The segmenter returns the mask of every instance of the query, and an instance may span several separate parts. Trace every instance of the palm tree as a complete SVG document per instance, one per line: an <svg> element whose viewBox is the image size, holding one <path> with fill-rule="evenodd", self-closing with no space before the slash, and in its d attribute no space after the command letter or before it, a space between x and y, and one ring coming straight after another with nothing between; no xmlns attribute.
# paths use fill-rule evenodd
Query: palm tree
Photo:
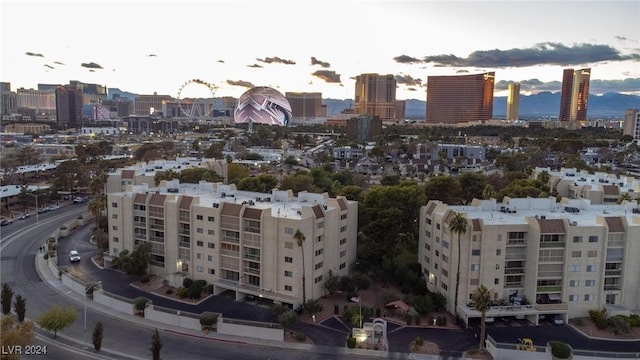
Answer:
<svg viewBox="0 0 640 360"><path fill-rule="evenodd" d="M305 243L306 238L304 234L299 230L301 229L297 229L293 237L297 242L297 244L300 248L301 249L302 261L302 284L303 302L302 300L303 305L305 304L306 300L306 290L305 267L304 254L303 245L304 241Z"/></svg>
<svg viewBox="0 0 640 360"><path fill-rule="evenodd" d="M495 196L496 194L494 187L490 184L486 184L483 190L483 191L482 195L483 199L488 200Z"/></svg>
<svg viewBox="0 0 640 360"><path fill-rule="evenodd" d="M480 349L484 351L485 345L484 339L485 337L485 328L486 312L490 309L492 301L490 292L484 285L480 285L472 295L472 299L474 302L474 309L481 313L481 321L480 344Z"/></svg>
<svg viewBox="0 0 640 360"><path fill-rule="evenodd" d="M452 233L457 234L458 241L457 242L457 248L458 252L457 261L456 286L455 288L454 307L454 315L457 321L457 308L459 292L460 275L461 253L461 243L460 238L461 234L466 233L466 229L468 225L467 220L462 213L456 213L456 214L449 224L449 231Z"/></svg>

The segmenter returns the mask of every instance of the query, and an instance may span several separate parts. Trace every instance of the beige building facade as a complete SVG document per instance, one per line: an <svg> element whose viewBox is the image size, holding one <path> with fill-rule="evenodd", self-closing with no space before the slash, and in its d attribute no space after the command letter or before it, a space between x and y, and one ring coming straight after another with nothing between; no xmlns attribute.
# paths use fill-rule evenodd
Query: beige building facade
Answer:
<svg viewBox="0 0 640 360"><path fill-rule="evenodd" d="M456 282L456 272L458 261L461 269L457 312L465 321L481 316L471 305L471 295L481 285L485 285L493 295L494 305L486 316L526 318L537 325L542 316L554 316L566 321L570 318L588 316L589 310L607 307L610 314L640 310L640 267L636 259L640 251L640 216L634 210L636 204L614 205L593 205L589 201L564 199L559 203L552 197L537 199L515 199L505 198L503 204L493 200L475 200L468 206L451 206L432 200L420 210L419 258L429 290L441 293L447 298L447 310L453 313ZM458 258L457 234L449 232L449 224L456 213L462 213L469 223L466 232L460 235L461 254Z"/></svg>
<svg viewBox="0 0 640 360"><path fill-rule="evenodd" d="M220 183L180 184L176 181L162 182L158 188L144 185L127 185L125 191L110 193L108 197L109 227L109 254L116 257L123 250L131 251L144 241L152 244L150 271L180 285L183 278L202 279L213 285L215 295L231 289L239 300L247 296L260 297L297 307L303 303L303 298L316 299L325 294L323 285L330 276L346 276L356 260L358 204L343 197L331 198L327 195L302 192L295 196L289 191L274 190L268 194L239 191L232 185L224 185ZM305 238L301 248L294 237L297 230L301 231Z"/></svg>

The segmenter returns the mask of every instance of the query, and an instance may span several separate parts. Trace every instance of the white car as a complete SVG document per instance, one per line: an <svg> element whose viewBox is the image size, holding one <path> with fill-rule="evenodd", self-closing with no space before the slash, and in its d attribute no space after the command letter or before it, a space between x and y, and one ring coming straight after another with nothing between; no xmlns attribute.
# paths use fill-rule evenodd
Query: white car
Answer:
<svg viewBox="0 0 640 360"><path fill-rule="evenodd" d="M73 250L69 252L69 258L70 262L76 262L80 261L80 256L78 252L79 251Z"/></svg>
<svg viewBox="0 0 640 360"><path fill-rule="evenodd" d="M556 316L553 320L554 324L558 325L562 325L564 324L564 320L560 317Z"/></svg>

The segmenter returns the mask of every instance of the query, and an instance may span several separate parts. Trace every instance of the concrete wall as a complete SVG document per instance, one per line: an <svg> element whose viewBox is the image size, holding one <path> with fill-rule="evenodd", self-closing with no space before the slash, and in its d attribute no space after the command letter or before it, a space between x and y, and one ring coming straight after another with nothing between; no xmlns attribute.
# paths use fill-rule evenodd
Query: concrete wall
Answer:
<svg viewBox="0 0 640 360"><path fill-rule="evenodd" d="M134 315L134 304L109 296L105 295L102 290L99 289L94 291L93 296L93 301L108 307L119 312L125 313L130 315Z"/></svg>
<svg viewBox="0 0 640 360"><path fill-rule="evenodd" d="M200 320L195 318L177 315L177 314L156 310L153 305L149 305L145 310L145 318L149 320L160 322L165 324L174 325L182 328L186 328L196 330L201 330Z"/></svg>
<svg viewBox="0 0 640 360"><path fill-rule="evenodd" d="M267 340L280 341L284 341L284 329L249 326L237 323L229 323L219 320L217 327L217 333L222 334L240 336L253 338Z"/></svg>

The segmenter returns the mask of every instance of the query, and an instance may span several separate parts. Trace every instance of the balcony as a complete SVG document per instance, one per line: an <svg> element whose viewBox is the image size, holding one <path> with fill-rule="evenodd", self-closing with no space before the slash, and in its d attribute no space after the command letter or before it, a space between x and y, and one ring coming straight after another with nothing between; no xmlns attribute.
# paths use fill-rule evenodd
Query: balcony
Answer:
<svg viewBox="0 0 640 360"><path fill-rule="evenodd" d="M609 270L605 270L605 276L621 276L622 273L622 269L607 269Z"/></svg>
<svg viewBox="0 0 640 360"><path fill-rule="evenodd" d="M522 267L515 267L511 268L505 268L504 271L505 275L521 275L525 274L525 269Z"/></svg>
<svg viewBox="0 0 640 360"><path fill-rule="evenodd" d="M554 311L564 311L568 310L568 303L555 303L553 304L535 304L534 307L537 311L545 312Z"/></svg>
<svg viewBox="0 0 640 360"><path fill-rule="evenodd" d="M604 287L604 291L617 291L621 290L621 285L619 284L605 284Z"/></svg>
<svg viewBox="0 0 640 360"><path fill-rule="evenodd" d="M562 286L560 285L549 285L545 286L537 286L536 292L537 291L538 293L555 292L561 292L562 288Z"/></svg>
<svg viewBox="0 0 640 360"><path fill-rule="evenodd" d="M565 246L565 242L555 241L551 242L540 242L540 248L564 248Z"/></svg>
<svg viewBox="0 0 640 360"><path fill-rule="evenodd" d="M244 259L251 260L251 261L260 262L261 257L259 256L261 255L244 254Z"/></svg>
<svg viewBox="0 0 640 360"><path fill-rule="evenodd" d="M523 282L508 282L504 283L504 285L505 290L507 288L511 289L514 288L522 288L524 287L522 283Z"/></svg>
<svg viewBox="0 0 640 360"><path fill-rule="evenodd" d="M134 227L139 227L146 228L146 222L136 221L132 223Z"/></svg>
<svg viewBox="0 0 640 360"><path fill-rule="evenodd" d="M527 244L525 239L510 239L509 241L508 239L506 245L509 246L526 246Z"/></svg>

